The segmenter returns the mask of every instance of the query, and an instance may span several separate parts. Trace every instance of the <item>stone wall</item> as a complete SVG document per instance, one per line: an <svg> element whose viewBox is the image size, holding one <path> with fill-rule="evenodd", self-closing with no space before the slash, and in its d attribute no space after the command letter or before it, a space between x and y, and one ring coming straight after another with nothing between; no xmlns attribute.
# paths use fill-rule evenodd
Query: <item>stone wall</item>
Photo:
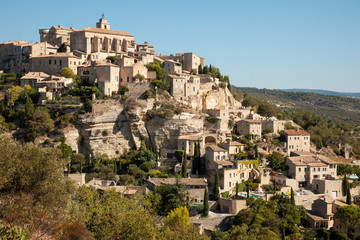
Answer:
<svg viewBox="0 0 360 240"><path fill-rule="evenodd" d="M247 208L246 204L246 200L228 199L219 198L220 211L223 212L234 214L237 214L240 210L245 209Z"/></svg>

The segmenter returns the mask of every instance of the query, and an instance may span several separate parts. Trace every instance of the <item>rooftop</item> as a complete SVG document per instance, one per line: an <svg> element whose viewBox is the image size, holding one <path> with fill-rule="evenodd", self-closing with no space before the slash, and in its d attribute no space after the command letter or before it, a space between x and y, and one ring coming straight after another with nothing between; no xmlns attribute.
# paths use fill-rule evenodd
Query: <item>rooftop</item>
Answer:
<svg viewBox="0 0 360 240"><path fill-rule="evenodd" d="M132 37L134 36L125 31L112 30L108 29L96 28L91 27L87 27L85 28L80 30L76 30L73 32L87 32L100 33L105 34L118 35Z"/></svg>
<svg viewBox="0 0 360 240"><path fill-rule="evenodd" d="M286 134L287 135L299 135L306 136L310 135L309 133L303 130L283 130L282 132Z"/></svg>
<svg viewBox="0 0 360 240"><path fill-rule="evenodd" d="M261 121L249 119L242 119L244 120L240 120L248 123L252 123L261 124Z"/></svg>
<svg viewBox="0 0 360 240"><path fill-rule="evenodd" d="M28 73L24 76L20 78L23 79L27 79L42 78L47 78L51 76L43 72L30 72Z"/></svg>
<svg viewBox="0 0 360 240"><path fill-rule="evenodd" d="M202 178L180 178L179 180L181 184L183 184L187 186L191 185L202 186L207 186L207 182L206 179ZM169 184L173 185L176 184L176 178L149 178L147 181L154 183L157 187L158 186L162 184Z"/></svg>
<svg viewBox="0 0 360 240"><path fill-rule="evenodd" d="M198 140L202 138L202 135L185 135L183 136L179 136L178 139L181 140Z"/></svg>
<svg viewBox="0 0 360 240"><path fill-rule="evenodd" d="M217 146L218 145L213 145L206 147L209 148L213 150L215 152L227 152L227 150Z"/></svg>
<svg viewBox="0 0 360 240"><path fill-rule="evenodd" d="M57 54L42 55L34 56L30 58L47 58L51 57L53 58L58 57L62 57L77 58L79 59L80 58L76 56L71 53L55 53Z"/></svg>

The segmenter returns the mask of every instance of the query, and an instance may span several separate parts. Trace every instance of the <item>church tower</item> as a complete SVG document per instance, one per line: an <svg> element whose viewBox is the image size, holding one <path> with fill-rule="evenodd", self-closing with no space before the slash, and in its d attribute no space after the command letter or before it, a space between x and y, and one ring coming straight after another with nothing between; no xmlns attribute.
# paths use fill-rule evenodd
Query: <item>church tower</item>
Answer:
<svg viewBox="0 0 360 240"><path fill-rule="evenodd" d="M104 14L102 14L102 18L98 20L100 21L96 23L96 27L99 28L106 29L110 29L110 22L109 24L104 16Z"/></svg>

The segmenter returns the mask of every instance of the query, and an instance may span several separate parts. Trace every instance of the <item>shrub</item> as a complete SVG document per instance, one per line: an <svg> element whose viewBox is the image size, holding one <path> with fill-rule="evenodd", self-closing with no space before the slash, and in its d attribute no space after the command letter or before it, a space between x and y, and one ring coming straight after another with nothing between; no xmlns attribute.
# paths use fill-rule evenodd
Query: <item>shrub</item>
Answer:
<svg viewBox="0 0 360 240"><path fill-rule="evenodd" d="M190 205L188 208L189 212L189 216L192 217L196 215L201 214L204 208L204 205L202 204L193 204L195 205Z"/></svg>
<svg viewBox="0 0 360 240"><path fill-rule="evenodd" d="M229 198L230 196L230 195L229 191L224 191L226 192L221 193L222 198Z"/></svg>
<svg viewBox="0 0 360 240"><path fill-rule="evenodd" d="M217 123L220 119L216 117L213 117L207 116L206 119L208 122L213 123Z"/></svg>
<svg viewBox="0 0 360 240"><path fill-rule="evenodd" d="M109 134L110 133L106 130L103 130L102 135L104 136L108 136Z"/></svg>

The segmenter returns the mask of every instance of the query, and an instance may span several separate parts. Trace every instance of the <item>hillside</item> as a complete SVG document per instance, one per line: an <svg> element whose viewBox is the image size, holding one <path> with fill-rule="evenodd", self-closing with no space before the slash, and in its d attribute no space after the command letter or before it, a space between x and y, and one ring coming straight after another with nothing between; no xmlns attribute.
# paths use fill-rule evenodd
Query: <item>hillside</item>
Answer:
<svg viewBox="0 0 360 240"><path fill-rule="evenodd" d="M308 111L316 113L325 118L346 123L360 124L360 99L320 94L308 92L290 92L279 90L262 89L238 87L233 86L236 91L245 94L265 100L287 112L290 111Z"/></svg>
<svg viewBox="0 0 360 240"><path fill-rule="evenodd" d="M278 89L280 90L290 92L308 92L320 94L331 95L336 96L351 97L360 98L360 93L354 92L341 92L333 91L318 89Z"/></svg>

